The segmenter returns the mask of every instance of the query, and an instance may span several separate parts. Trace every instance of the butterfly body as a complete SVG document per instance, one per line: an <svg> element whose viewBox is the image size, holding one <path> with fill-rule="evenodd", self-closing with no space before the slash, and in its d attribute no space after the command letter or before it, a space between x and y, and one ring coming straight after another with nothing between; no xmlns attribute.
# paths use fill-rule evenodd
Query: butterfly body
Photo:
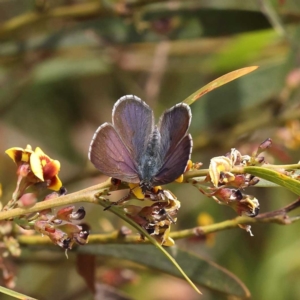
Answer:
<svg viewBox="0 0 300 300"><path fill-rule="evenodd" d="M89 157L92 163L103 173L109 176L131 183L139 183L142 189L143 193L150 191L152 187L172 182L182 174L190 157L192 146L192 141L191 137L187 132L191 119L191 113L188 105L181 103L164 112L156 126L154 124L154 118L152 109L144 102L134 95L128 95L121 98L115 103L112 114L113 123L106 123L100 126L95 133L90 146Z"/></svg>
<svg viewBox="0 0 300 300"><path fill-rule="evenodd" d="M160 154L161 140L161 136L159 131L156 126L154 130L149 136L148 143L146 147L145 152L141 157L138 167L139 178L141 182L141 186L147 186L151 187L151 180L157 173L161 167L163 160Z"/></svg>

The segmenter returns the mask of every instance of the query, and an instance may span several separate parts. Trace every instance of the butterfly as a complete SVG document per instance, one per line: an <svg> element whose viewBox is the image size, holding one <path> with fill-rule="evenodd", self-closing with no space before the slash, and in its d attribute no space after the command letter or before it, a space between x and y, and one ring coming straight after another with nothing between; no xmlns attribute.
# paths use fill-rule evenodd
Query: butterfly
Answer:
<svg viewBox="0 0 300 300"><path fill-rule="evenodd" d="M154 115L152 109L138 97L133 95L127 95L120 98L115 104L112 111L112 123L105 123L97 129L92 139L89 150L89 159L99 171L106 175L128 183L132 183L139 184L144 194L151 191L152 187L163 185L172 182L180 176L184 172L191 155L193 142L191 136L188 132L192 116L190 107L184 103L180 103L165 111L160 118L156 126L154 122Z"/></svg>

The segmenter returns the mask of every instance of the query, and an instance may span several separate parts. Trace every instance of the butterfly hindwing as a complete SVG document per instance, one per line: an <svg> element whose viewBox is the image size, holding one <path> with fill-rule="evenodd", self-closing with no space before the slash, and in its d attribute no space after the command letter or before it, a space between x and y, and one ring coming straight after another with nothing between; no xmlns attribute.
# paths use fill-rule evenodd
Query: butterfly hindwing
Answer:
<svg viewBox="0 0 300 300"><path fill-rule="evenodd" d="M161 155L163 156L164 160L168 159L168 156L171 155L179 143L187 133L191 120L191 111L188 105L183 103L179 103L170 109L165 112L161 117L158 125L160 130L161 136Z"/></svg>
<svg viewBox="0 0 300 300"><path fill-rule="evenodd" d="M190 158L193 144L191 135L186 135L178 144L176 148L169 154L167 158L158 172L154 177L152 181L153 186L161 185L166 184L172 182L177 179L180 175L184 173L187 163Z"/></svg>

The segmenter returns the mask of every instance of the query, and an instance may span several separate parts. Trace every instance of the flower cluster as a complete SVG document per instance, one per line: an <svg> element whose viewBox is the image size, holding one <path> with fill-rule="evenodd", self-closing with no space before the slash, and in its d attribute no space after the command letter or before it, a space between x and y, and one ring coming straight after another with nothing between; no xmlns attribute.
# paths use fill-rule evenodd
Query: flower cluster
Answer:
<svg viewBox="0 0 300 300"><path fill-rule="evenodd" d="M35 220L34 225L35 230L40 233L49 237L53 243L65 249L71 249L75 242L80 245L86 244L89 233L89 231L84 229L82 226L74 224L73 221L82 220L85 216L85 211L83 207L80 207L76 212L74 206L69 206L58 210L56 213L52 213L52 211L48 210L41 212L39 217Z"/></svg>
<svg viewBox="0 0 300 300"><path fill-rule="evenodd" d="M176 198L170 191L161 189L156 187L150 196L151 200L156 200L155 203L150 206L146 206L142 207L133 205L126 205L124 208L127 216L133 220L144 229L160 243L165 246L172 246L175 244L173 239L169 235L171 228L172 224L176 223L177 219L177 214L180 207L180 202Z"/></svg>
<svg viewBox="0 0 300 300"><path fill-rule="evenodd" d="M29 144L25 149L16 147L6 150L6 154L17 164L17 186L12 198L4 208L6 210L19 206L29 206L35 204L37 196L37 194L41 189L46 188L57 191L63 186L58 176L60 165L59 161L53 160L48 156L38 147L37 147L34 152ZM34 193L27 195L24 193L31 187L35 189Z"/></svg>
<svg viewBox="0 0 300 300"><path fill-rule="evenodd" d="M160 243L165 246L173 246L175 243L173 239L169 236L172 224L176 223L178 211L181 205L174 194L171 191L162 189L160 186L153 187L151 191L147 191L145 195L138 184L127 183L130 188L130 193L118 201L113 203L113 205L117 205L123 208L127 216L137 223L140 226L144 229ZM149 206L126 205L120 206L130 198L134 197L139 200L149 199L155 203ZM122 181L112 178L112 185L111 189L112 191L117 190ZM199 168L199 164L194 165L189 159L185 172L190 170ZM180 183L183 182L183 174L175 181Z"/></svg>
<svg viewBox="0 0 300 300"><path fill-rule="evenodd" d="M6 221L0 221L0 270L2 274L2 278L0 278L0 283L5 286L9 288L15 288L15 282L16 278L13 270L14 266L9 257L18 257L21 252L20 247L18 242L14 236L13 231L13 223ZM0 198L2 195L2 188L0 184ZM2 209L2 204L0 201L0 212Z"/></svg>
<svg viewBox="0 0 300 300"><path fill-rule="evenodd" d="M18 207L29 207L34 205L38 200L41 193L48 189L56 191L49 194L43 197L43 201L56 198L66 194L67 192L58 176L60 169L60 164L58 160L53 160L48 156L38 147L33 151L30 144L24 149L18 147L10 148L6 152L9 156L17 165L17 185L11 199L1 210L9 210ZM89 233L80 226L74 223L84 218L85 214L85 208L81 207L75 212L75 207L69 206L54 212L50 209L41 211L37 213L24 215L14 219L15 222L24 229L34 229L38 232L50 238L53 243L65 249L71 249L75 242L81 245L86 244Z"/></svg>
<svg viewBox="0 0 300 300"><path fill-rule="evenodd" d="M233 172L234 168L239 167L258 165L265 163L264 157L258 155L271 145L271 140L267 138L252 155L242 155L237 149L233 149L228 153L226 155L212 158L209 167L209 173L205 179L193 182L203 194L214 199L217 203L229 206L235 210L237 214L251 217L255 217L259 212L259 202L254 196L244 193L244 191L247 187L252 186L258 183L259 179L249 174L236 174ZM245 230L249 230L248 226Z"/></svg>

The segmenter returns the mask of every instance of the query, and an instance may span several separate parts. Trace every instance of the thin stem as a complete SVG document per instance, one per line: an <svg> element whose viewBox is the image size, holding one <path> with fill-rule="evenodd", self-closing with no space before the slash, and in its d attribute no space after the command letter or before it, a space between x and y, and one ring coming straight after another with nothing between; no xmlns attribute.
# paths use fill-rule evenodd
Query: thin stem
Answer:
<svg viewBox="0 0 300 300"><path fill-rule="evenodd" d="M93 1L74 5L70 5L62 6L46 10L42 12L35 11L23 14L19 16L12 18L0 25L0 37L9 37L13 33L24 28L24 27L36 25L37 23L42 22L48 19L61 18L71 18L76 19L85 18L83 19L97 17L103 15L108 16L112 15L125 16L131 14L133 9L136 8L157 2L165 2L168 0L152 0L150 1L140 1L132 3L118 3L118 5L113 5L106 1Z"/></svg>
<svg viewBox="0 0 300 300"><path fill-rule="evenodd" d="M213 224L204 226L200 226L178 231L171 232L170 237L176 240L180 239L193 237L197 236L201 236L212 233L235 228L238 228L240 224L244 224L271 223L282 225L288 225L292 223L296 222L300 220L300 216L289 217L285 215L278 215L274 214L274 216L267 217L263 217L263 215L259 215L255 218L245 217L238 217L232 220L228 220ZM135 234L130 234L124 236L120 234L120 231L112 231L114 232L103 234L93 234L89 236L88 244L105 244L116 243L121 244L144 243L150 243L149 239L142 239ZM34 235L30 236L19 236L18 240L21 244L32 245L48 245L52 244L51 240L46 237L38 235ZM295 201L299 204L299 200ZM291 205L295 205L294 201Z"/></svg>
<svg viewBox="0 0 300 300"><path fill-rule="evenodd" d="M289 41L290 41L290 39L278 15L274 9L271 5L269 1L265 0L258 0L258 2L261 8L261 10L265 15L268 20L273 27L276 32L281 36L285 38Z"/></svg>
<svg viewBox="0 0 300 300"><path fill-rule="evenodd" d="M94 196L96 192L101 193L104 195L108 193L108 189L111 185L111 181L109 177L109 179L102 183L70 194L53 199L45 201L40 202L36 204L30 208L17 208L6 211L0 211L0 220L4 220L31 213L40 211L51 208L82 202L98 203L98 200Z"/></svg>

